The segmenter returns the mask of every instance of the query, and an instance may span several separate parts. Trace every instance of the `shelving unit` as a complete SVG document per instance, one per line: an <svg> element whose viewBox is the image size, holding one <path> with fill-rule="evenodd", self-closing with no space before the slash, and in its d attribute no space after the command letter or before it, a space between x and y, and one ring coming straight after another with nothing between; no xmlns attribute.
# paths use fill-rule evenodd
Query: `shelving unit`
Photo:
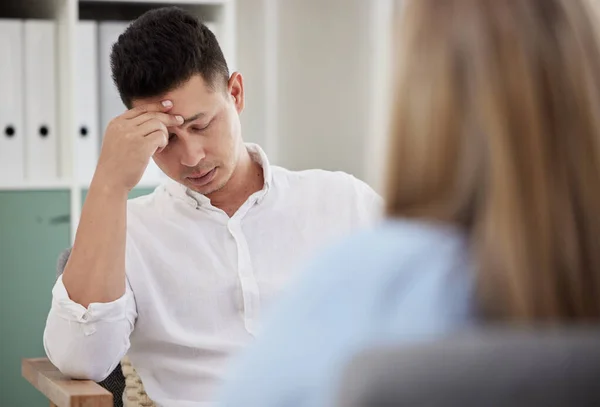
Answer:
<svg viewBox="0 0 600 407"><path fill-rule="evenodd" d="M235 69L236 57L235 0L179 0L175 1L139 0L10 0L0 5L0 18L31 19L41 19L52 20L56 25L56 60L57 84L56 115L58 142L58 176L48 180L0 181L0 191L68 190L70 194L70 235L73 240L78 223L82 203L80 199L81 192L89 186L78 177L75 163L76 145L79 134L79 122L77 116L77 75L79 75L77 63L77 30L78 22L86 20L103 21L131 21L146 11L156 7L167 5L176 5L190 11L217 29L216 33L227 60L231 67ZM161 180L144 179L136 188L148 190L154 188ZM98 130L101 135L105 129L101 126Z"/></svg>
<svg viewBox="0 0 600 407"><path fill-rule="evenodd" d="M0 19L49 20L55 22L56 44L56 128L52 134L57 135L58 155L57 176L44 179L29 179L17 181L8 176L0 177L0 231L0 334L2 345L0 349L0 406L22 406L43 407L48 402L21 378L20 358L44 356L42 337L46 316L51 303L51 290L56 278L55 267L58 254L73 242L83 202L89 185L78 176L75 155L80 126L77 110L78 40L78 22L85 20L108 21L130 21L151 8L167 5L177 5L189 10L208 22L218 26L218 37L229 64L235 67L236 53L235 0L179 0L175 1L137 0L114 1L92 0L1 0L0 5ZM158 184L150 180L143 180L131 193L131 197L147 193ZM0 64L12 63L2 58ZM13 96L4 94L4 99ZM0 136L5 136L2 127ZM104 129L97 129L102 135Z"/></svg>

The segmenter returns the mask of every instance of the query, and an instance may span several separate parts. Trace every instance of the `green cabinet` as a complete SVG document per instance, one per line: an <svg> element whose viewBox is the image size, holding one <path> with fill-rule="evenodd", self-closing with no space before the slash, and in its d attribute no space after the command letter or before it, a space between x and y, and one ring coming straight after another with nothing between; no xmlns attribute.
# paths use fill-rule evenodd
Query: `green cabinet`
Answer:
<svg viewBox="0 0 600 407"><path fill-rule="evenodd" d="M51 291L56 279L56 266L57 258L61 251L70 246L70 190L35 191L31 190L15 191L0 191L0 407L47 407L48 401L21 376L21 358L44 357L43 332L47 315L51 305ZM130 193L131 198L149 193L153 189L137 188ZM83 201L86 191L82 191Z"/></svg>
<svg viewBox="0 0 600 407"><path fill-rule="evenodd" d="M135 188L129 193L128 198L131 199L144 195L146 195L154 191L154 188L144 188L138 187L140 188ZM89 190L85 189L81 191L81 195L82 203L84 202L88 191Z"/></svg>
<svg viewBox="0 0 600 407"><path fill-rule="evenodd" d="M55 190L51 191L0 191L0 407L47 407L48 400L22 378L20 365L22 358L41 357L45 356L42 339L45 322L51 303L51 290L56 278L55 266L58 254L69 245L69 233L70 194L68 190Z"/></svg>

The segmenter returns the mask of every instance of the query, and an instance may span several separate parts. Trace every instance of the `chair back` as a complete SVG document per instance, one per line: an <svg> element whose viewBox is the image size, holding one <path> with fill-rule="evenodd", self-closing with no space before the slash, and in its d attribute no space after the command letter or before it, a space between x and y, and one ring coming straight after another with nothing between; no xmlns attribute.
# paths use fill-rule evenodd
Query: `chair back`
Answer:
<svg viewBox="0 0 600 407"><path fill-rule="evenodd" d="M500 329L460 335L424 344L387 347L367 350L354 358L346 369L338 396L337 405L347 407L382 407L387 406L418 407L468 407L472 406L499 407L583 407L600 406L600 327L584 327L580 328L566 328L561 331L534 330L510 331Z"/></svg>

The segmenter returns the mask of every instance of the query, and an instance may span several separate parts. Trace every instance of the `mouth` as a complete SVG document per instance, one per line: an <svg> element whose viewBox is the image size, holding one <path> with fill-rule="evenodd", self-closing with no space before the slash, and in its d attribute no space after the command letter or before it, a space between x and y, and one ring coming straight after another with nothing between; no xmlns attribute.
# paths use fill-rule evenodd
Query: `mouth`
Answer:
<svg viewBox="0 0 600 407"><path fill-rule="evenodd" d="M185 178L190 182L190 183L196 186L203 186L211 182L214 178L217 168L218 167L216 167L211 170L207 172L195 174L191 175Z"/></svg>

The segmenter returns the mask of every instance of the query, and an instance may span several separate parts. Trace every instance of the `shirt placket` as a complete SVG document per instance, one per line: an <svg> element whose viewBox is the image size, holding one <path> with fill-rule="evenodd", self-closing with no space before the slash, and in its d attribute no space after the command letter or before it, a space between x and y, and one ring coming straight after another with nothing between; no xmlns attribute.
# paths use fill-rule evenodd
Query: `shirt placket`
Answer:
<svg viewBox="0 0 600 407"><path fill-rule="evenodd" d="M250 334L254 335L256 331L256 324L259 316L260 306L260 294L258 284L254 272L248 244L245 234L243 232L241 222L244 216L253 204L247 203L249 206L240 209L228 222L227 226L236 243L238 255L237 260L238 275L241 287L243 303L243 311L245 328Z"/></svg>

